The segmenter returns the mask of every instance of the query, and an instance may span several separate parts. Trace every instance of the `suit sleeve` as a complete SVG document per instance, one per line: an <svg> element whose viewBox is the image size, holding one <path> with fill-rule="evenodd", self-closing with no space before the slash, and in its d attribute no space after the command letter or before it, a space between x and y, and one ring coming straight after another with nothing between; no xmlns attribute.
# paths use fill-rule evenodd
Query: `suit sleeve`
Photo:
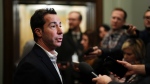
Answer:
<svg viewBox="0 0 150 84"><path fill-rule="evenodd" d="M42 84L41 81L40 75L38 71L32 64L28 63L23 63L25 64L22 64L16 72L14 76L14 84Z"/></svg>

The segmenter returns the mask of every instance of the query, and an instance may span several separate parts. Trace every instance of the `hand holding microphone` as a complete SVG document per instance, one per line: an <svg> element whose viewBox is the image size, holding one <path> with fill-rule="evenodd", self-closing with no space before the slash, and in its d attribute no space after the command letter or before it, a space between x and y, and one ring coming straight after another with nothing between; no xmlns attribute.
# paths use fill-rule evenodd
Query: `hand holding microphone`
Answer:
<svg viewBox="0 0 150 84"><path fill-rule="evenodd" d="M110 82L111 80L112 82L111 78L105 75L101 76L102 75L97 76L99 75L95 74L93 68L85 62L81 62L80 64L79 62L79 69L81 72L85 74L89 74L93 76L93 79L90 79L95 82L97 83L95 84L106 84Z"/></svg>

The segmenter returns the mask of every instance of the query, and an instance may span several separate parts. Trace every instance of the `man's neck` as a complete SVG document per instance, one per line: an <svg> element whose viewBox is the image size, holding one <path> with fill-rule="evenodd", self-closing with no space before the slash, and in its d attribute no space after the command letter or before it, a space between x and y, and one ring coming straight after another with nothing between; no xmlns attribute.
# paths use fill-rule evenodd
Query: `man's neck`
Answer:
<svg viewBox="0 0 150 84"><path fill-rule="evenodd" d="M112 32L120 31L122 29L120 28L116 29L112 29Z"/></svg>
<svg viewBox="0 0 150 84"><path fill-rule="evenodd" d="M36 43L41 47L51 53L53 53L55 50L55 48L50 48L47 46L46 45L43 41L37 41Z"/></svg>
<svg viewBox="0 0 150 84"><path fill-rule="evenodd" d="M74 32L80 32L80 27L77 27L72 30Z"/></svg>

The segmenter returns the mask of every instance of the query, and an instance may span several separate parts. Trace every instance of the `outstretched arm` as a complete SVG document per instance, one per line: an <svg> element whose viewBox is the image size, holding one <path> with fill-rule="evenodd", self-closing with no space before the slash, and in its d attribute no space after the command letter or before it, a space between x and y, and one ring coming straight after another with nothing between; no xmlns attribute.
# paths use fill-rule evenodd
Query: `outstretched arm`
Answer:
<svg viewBox="0 0 150 84"><path fill-rule="evenodd" d="M123 61L121 61L117 60L117 62L121 64L127 68L128 68L129 71L125 74L127 75L136 74L146 74L145 67L145 65L144 64L140 65L131 65L130 63Z"/></svg>

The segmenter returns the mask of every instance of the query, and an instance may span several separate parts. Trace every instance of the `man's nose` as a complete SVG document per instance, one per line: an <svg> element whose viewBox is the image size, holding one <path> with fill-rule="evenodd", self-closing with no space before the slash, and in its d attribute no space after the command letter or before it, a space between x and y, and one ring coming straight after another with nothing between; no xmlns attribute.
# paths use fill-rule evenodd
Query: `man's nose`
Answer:
<svg viewBox="0 0 150 84"><path fill-rule="evenodd" d="M57 29L58 34L63 34L62 28L58 26Z"/></svg>
<svg viewBox="0 0 150 84"><path fill-rule="evenodd" d="M119 21L115 18L114 21L115 22Z"/></svg>

